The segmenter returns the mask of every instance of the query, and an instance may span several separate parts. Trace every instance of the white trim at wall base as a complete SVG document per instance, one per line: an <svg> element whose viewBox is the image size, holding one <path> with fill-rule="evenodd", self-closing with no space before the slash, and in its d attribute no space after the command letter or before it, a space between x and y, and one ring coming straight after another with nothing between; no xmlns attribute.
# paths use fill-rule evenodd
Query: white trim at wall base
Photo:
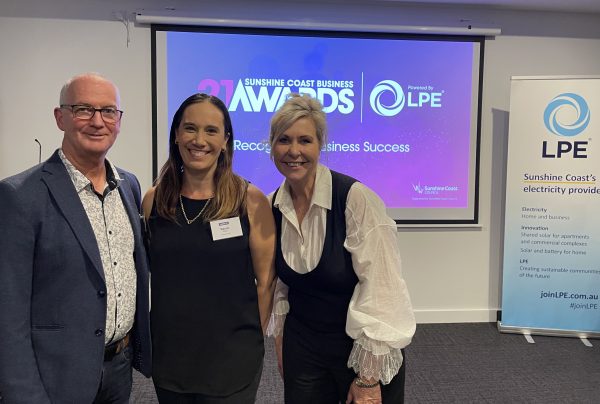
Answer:
<svg viewBox="0 0 600 404"><path fill-rule="evenodd" d="M498 309L466 309L462 310L414 310L417 324L443 323L467 323L490 322L496 322Z"/></svg>

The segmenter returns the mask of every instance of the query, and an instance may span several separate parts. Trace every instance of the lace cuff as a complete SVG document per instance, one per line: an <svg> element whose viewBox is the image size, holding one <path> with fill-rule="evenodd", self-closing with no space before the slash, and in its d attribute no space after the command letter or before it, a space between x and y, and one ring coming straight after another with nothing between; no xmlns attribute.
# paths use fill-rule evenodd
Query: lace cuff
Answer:
<svg viewBox="0 0 600 404"><path fill-rule="evenodd" d="M403 362L403 357L400 348L393 348L384 342L372 340L364 336L354 341L354 344L348 360L348 367L353 368L355 372L365 379L373 378L381 381L382 384L388 384L391 380L398 372Z"/></svg>
<svg viewBox="0 0 600 404"><path fill-rule="evenodd" d="M286 316L289 310L289 303L285 300L281 300L275 304L268 323L266 331L266 336L271 337L275 337L279 336L283 334L283 327L285 322Z"/></svg>

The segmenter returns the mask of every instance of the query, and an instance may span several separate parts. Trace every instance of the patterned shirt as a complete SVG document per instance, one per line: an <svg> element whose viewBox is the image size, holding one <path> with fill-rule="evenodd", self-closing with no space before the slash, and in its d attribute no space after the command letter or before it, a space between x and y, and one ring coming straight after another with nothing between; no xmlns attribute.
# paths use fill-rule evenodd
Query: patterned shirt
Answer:
<svg viewBox="0 0 600 404"><path fill-rule="evenodd" d="M59 149L59 155L76 189L94 232L101 258L106 286L107 308L105 338L105 345L121 340L133 326L136 300L136 275L134 257L134 239L132 227L118 190L119 185L122 180L114 166L105 159L107 183L101 195L95 191L90 180L74 166ZM117 184L111 187L108 183Z"/></svg>

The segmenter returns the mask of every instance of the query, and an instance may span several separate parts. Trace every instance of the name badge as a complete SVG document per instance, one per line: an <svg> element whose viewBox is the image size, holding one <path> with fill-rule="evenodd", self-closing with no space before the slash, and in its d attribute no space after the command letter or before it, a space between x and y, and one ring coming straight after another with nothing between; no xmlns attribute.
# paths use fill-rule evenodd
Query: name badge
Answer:
<svg viewBox="0 0 600 404"><path fill-rule="evenodd" d="M210 222L211 230L213 241L241 236L244 235L243 234L239 217L233 217L231 218L216 220Z"/></svg>

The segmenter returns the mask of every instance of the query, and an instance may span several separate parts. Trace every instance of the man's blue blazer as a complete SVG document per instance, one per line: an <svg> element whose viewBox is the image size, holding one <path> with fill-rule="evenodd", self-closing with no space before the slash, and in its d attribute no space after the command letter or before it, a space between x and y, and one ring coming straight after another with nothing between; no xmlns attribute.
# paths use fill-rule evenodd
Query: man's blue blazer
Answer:
<svg viewBox="0 0 600 404"><path fill-rule="evenodd" d="M56 151L48 160L26 171L0 182L0 398L0 403L91 403L99 387L103 362L106 309L106 286L99 251L91 225L64 165ZM140 215L140 185L134 175L119 169L119 176L123 179L118 188L132 225L135 241L135 262L137 274L137 292L135 321L132 333L133 359L134 367L148 377L151 373L151 347L149 325L149 307L148 264L143 242Z"/></svg>

